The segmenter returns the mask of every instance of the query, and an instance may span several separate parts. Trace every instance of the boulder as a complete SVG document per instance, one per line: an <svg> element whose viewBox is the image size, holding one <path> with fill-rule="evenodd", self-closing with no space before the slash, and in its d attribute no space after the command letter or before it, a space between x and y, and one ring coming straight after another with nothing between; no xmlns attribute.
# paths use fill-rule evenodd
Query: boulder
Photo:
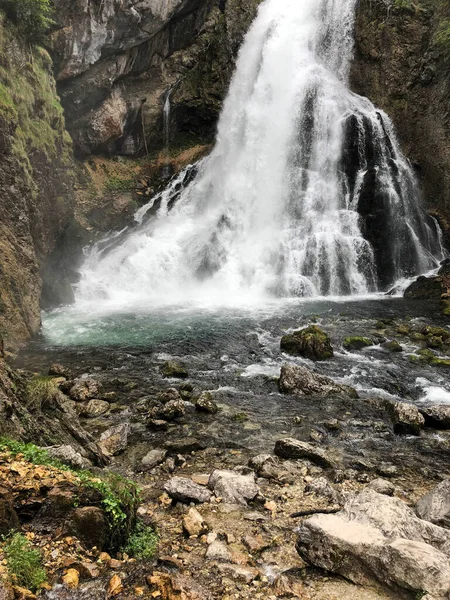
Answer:
<svg viewBox="0 0 450 600"><path fill-rule="evenodd" d="M0 536L7 535L12 530L20 530L20 526L19 519L14 507L14 497L10 488L0 483Z"/></svg>
<svg viewBox="0 0 450 600"><path fill-rule="evenodd" d="M157 396L157 400L162 403L165 404L173 400L180 401L184 400L183 399L179 392L174 388L169 388L169 389L161 391Z"/></svg>
<svg viewBox="0 0 450 600"><path fill-rule="evenodd" d="M450 598L450 568L448 559L450 551L450 532L418 518L410 508L400 500L366 489L361 493L350 498L343 510L336 514L318 514L304 521L300 527L296 548L303 560L318 567L340 575L360 585L372 585L375 579L398 593L405 591L416 593L426 592L441 600Z"/></svg>
<svg viewBox="0 0 450 600"><path fill-rule="evenodd" d="M443 527L450 528L450 479L446 479L419 500L418 501L415 507L417 515L422 519Z"/></svg>
<svg viewBox="0 0 450 600"><path fill-rule="evenodd" d="M381 478L377 478L369 483L367 487L372 490L380 494L389 496L393 496L395 490L395 486L390 482Z"/></svg>
<svg viewBox="0 0 450 600"><path fill-rule="evenodd" d="M53 458L58 460L62 463L77 469L83 469L91 467L92 463L78 452L70 445L63 445L50 447L45 448L49 455Z"/></svg>
<svg viewBox="0 0 450 600"><path fill-rule="evenodd" d="M429 277L421 276L406 289L404 293L404 298L417 299L430 299L439 300L443 294L450 292L450 261L446 260L443 263L436 276Z"/></svg>
<svg viewBox="0 0 450 600"><path fill-rule="evenodd" d="M195 406L198 411L210 414L214 414L218 412L218 405L214 402L212 394L209 392L202 392L195 402Z"/></svg>
<svg viewBox="0 0 450 600"><path fill-rule="evenodd" d="M418 435L425 422L424 418L416 406L403 402L396 402L392 403L388 402L386 405L394 426L394 432L398 434L413 435Z"/></svg>
<svg viewBox="0 0 450 600"><path fill-rule="evenodd" d="M328 456L326 452L319 448L315 447L308 443L292 438L283 438L285 439L278 440L275 445L275 454L281 458L294 459L303 459L308 460L325 468L335 468L335 462Z"/></svg>
<svg viewBox="0 0 450 600"><path fill-rule="evenodd" d="M382 348L391 352L401 352L403 351L403 347L395 340L390 340L392 341L387 341L381 344Z"/></svg>
<svg viewBox="0 0 450 600"><path fill-rule="evenodd" d="M185 367L176 361L171 360L166 362L162 365L161 369L163 377L168 378L179 378L184 379L188 377L188 372Z"/></svg>
<svg viewBox="0 0 450 600"><path fill-rule="evenodd" d="M59 377L63 377L67 379L72 379L73 375L72 371L68 368L58 363L55 363L50 366L48 373L50 376Z"/></svg>
<svg viewBox="0 0 450 600"><path fill-rule="evenodd" d="M232 558L231 552L228 549L225 543L217 540L214 540L209 546L206 553L206 559L219 561L230 562Z"/></svg>
<svg viewBox="0 0 450 600"><path fill-rule="evenodd" d="M343 346L345 349L350 351L355 350L360 350L366 347L373 345L373 342L370 338L354 336L350 336L343 339Z"/></svg>
<svg viewBox="0 0 450 600"><path fill-rule="evenodd" d="M89 418L93 418L98 417L108 412L110 408L109 403L105 401L97 399L92 399L83 407L80 414L84 417Z"/></svg>
<svg viewBox="0 0 450 600"><path fill-rule="evenodd" d="M171 440L166 442L164 446L170 454L185 453L189 453L204 449L206 446L205 444L196 438L192 437L185 437Z"/></svg>
<svg viewBox="0 0 450 600"><path fill-rule="evenodd" d="M82 402L96 398L101 395L102 389L102 384L94 379L88 378L83 378L76 381L74 385L72 386L68 392L68 394L74 401Z"/></svg>
<svg viewBox="0 0 450 600"><path fill-rule="evenodd" d="M208 527L206 523L200 513L194 508L190 508L185 516L183 520L183 529L187 535L192 536L200 536L208 532Z"/></svg>
<svg viewBox="0 0 450 600"><path fill-rule="evenodd" d="M165 459L167 455L167 451L162 449L153 449L144 456L141 462L141 466L142 470L150 470L162 463Z"/></svg>
<svg viewBox="0 0 450 600"><path fill-rule="evenodd" d="M259 493L259 488L256 483L254 473L243 475L234 471L226 470L214 470L210 476L208 484L209 488L214 491L215 495L222 498L224 502L232 504L238 504L246 506L248 501L254 500Z"/></svg>
<svg viewBox="0 0 450 600"><path fill-rule="evenodd" d="M173 477L165 484L164 489L171 498L177 501L188 504L192 502L197 503L204 503L210 501L212 494L209 490L202 486L195 483L190 479L179 477Z"/></svg>
<svg viewBox="0 0 450 600"><path fill-rule="evenodd" d="M156 407L150 410L149 415L151 421L158 420L172 421L185 415L186 410L185 405L183 400L179 399L180 400L170 400L164 405L160 407Z"/></svg>
<svg viewBox="0 0 450 600"><path fill-rule="evenodd" d="M348 386L342 385L325 376L316 373L304 367L295 365L283 365L281 369L279 384L279 388L282 393L291 394L299 396L311 395L328 396L337 394L342 395L346 395L354 398L358 397L356 390Z"/></svg>
<svg viewBox="0 0 450 600"><path fill-rule="evenodd" d="M316 325L313 325L308 327L283 336L280 343L280 347L281 351L294 356L302 356L315 361L324 360L333 357L334 354L330 339L324 331Z"/></svg>
<svg viewBox="0 0 450 600"><path fill-rule="evenodd" d="M68 522L68 527L69 533L76 536L85 544L87 548L91 548L95 546L99 549L103 548L107 539L108 525L106 518L103 512L100 508L91 506L85 506L74 510Z"/></svg>
<svg viewBox="0 0 450 600"><path fill-rule="evenodd" d="M435 405L428 407L423 407L419 408L420 414L424 417L426 426L436 429L446 430L450 429L450 405Z"/></svg>
<svg viewBox="0 0 450 600"><path fill-rule="evenodd" d="M131 431L131 427L129 423L121 423L108 429L100 435L99 445L104 452L111 456L115 456L125 451L128 444L128 437Z"/></svg>
<svg viewBox="0 0 450 600"><path fill-rule="evenodd" d="M325 498L334 504L340 504L341 500L341 496L339 492L333 487L327 479L323 477L318 477L320 478L314 480L307 484L305 488L305 492L315 494L315 496Z"/></svg>

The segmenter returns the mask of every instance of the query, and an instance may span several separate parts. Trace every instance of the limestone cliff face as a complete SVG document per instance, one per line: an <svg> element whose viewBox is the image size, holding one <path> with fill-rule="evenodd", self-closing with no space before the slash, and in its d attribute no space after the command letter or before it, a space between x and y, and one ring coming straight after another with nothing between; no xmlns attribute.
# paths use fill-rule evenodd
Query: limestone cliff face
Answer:
<svg viewBox="0 0 450 600"><path fill-rule="evenodd" d="M444 49L436 43L436 34L443 21L450 16L450 4L445 0L395 3L382 0L359 0L356 24L356 50L352 73L352 86L355 92L367 96L393 119L404 152L416 167L424 192L424 199L430 211L437 213L445 230L450 214L450 84L448 67L449 61Z"/></svg>
<svg viewBox="0 0 450 600"><path fill-rule="evenodd" d="M8 347L16 347L38 329L40 324L40 299L42 284L40 271L46 256L53 250L57 239L67 224L73 210L73 187L71 141L65 130L63 114L56 92L51 60L47 52L38 48L32 49L18 38L0 13L0 339L4 338Z"/></svg>
<svg viewBox="0 0 450 600"><path fill-rule="evenodd" d="M54 0L59 28L53 35L52 42L58 87L66 113L67 125L74 140L76 153L84 156L94 153L131 156L163 147L163 106L170 89L173 108L171 132L175 142L184 146L204 138L211 139L221 104L230 80L237 51L244 35L255 14L260 0Z"/></svg>

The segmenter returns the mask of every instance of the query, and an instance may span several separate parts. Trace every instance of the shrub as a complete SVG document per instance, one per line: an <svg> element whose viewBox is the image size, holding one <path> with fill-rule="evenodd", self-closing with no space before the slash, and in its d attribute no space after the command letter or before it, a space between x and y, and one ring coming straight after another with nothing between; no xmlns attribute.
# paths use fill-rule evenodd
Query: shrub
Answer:
<svg viewBox="0 0 450 600"><path fill-rule="evenodd" d="M47 576L42 563L40 552L32 547L30 543L24 535L20 533L14 533L5 539L4 552L9 573L12 579L20 586L35 592L46 580Z"/></svg>
<svg viewBox="0 0 450 600"><path fill-rule="evenodd" d="M53 378L48 376L36 376L30 380L27 386L27 407L36 410L40 410L50 405L55 396L58 392L56 385Z"/></svg>
<svg viewBox="0 0 450 600"><path fill-rule="evenodd" d="M0 10L4 11L8 19L13 22L22 34L30 41L39 41L47 32L53 23L52 18L52 9L50 0L0 0Z"/></svg>
<svg viewBox="0 0 450 600"><path fill-rule="evenodd" d="M137 559L144 560L150 560L155 555L158 544L158 535L152 527L144 525L141 521L138 521L134 531L130 536L126 545L123 550L129 555Z"/></svg>
<svg viewBox="0 0 450 600"><path fill-rule="evenodd" d="M443 51L446 57L450 57L450 19L444 19L440 24L434 37L434 41L437 46Z"/></svg>

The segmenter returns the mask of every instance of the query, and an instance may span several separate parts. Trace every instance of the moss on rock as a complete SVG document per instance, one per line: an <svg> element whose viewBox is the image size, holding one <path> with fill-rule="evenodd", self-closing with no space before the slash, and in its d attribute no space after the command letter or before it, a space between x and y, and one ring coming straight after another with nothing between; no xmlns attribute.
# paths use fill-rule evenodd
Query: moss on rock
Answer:
<svg viewBox="0 0 450 600"><path fill-rule="evenodd" d="M330 338L321 328L316 325L312 325L304 329L283 336L280 343L280 347L281 351L294 356L303 356L315 361L324 360L333 357L334 353Z"/></svg>

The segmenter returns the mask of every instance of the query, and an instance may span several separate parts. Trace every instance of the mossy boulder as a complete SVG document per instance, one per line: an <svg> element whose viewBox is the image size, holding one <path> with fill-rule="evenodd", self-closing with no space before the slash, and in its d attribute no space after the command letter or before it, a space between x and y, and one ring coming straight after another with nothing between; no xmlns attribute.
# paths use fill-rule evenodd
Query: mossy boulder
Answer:
<svg viewBox="0 0 450 600"><path fill-rule="evenodd" d="M366 337L350 336L343 339L343 347L347 350L360 350L366 347L373 345L373 341Z"/></svg>
<svg viewBox="0 0 450 600"><path fill-rule="evenodd" d="M401 352L403 351L403 347L397 341L393 340L385 342L380 346L383 348L391 352Z"/></svg>
<svg viewBox="0 0 450 600"><path fill-rule="evenodd" d="M283 336L280 345L281 351L294 356L301 356L316 361L324 360L333 357L334 353L329 336L317 325L312 325L308 327Z"/></svg>
<svg viewBox="0 0 450 600"><path fill-rule="evenodd" d="M188 377L188 372L184 366L177 362L170 360L172 361L167 361L163 364L161 369L162 373L165 378L175 378L184 379Z"/></svg>

